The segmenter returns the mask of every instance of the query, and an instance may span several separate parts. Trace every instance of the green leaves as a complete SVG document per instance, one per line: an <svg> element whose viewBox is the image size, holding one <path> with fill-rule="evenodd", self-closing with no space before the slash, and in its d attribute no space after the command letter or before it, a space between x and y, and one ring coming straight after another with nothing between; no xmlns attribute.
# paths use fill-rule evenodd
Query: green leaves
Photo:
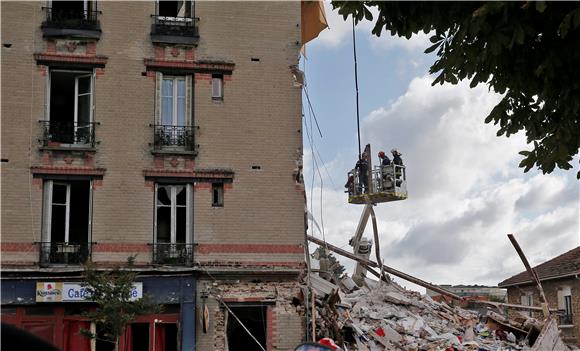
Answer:
<svg viewBox="0 0 580 351"><path fill-rule="evenodd" d="M519 154L524 157L519 166L526 172L535 167L544 173L550 173L557 167L565 170L571 168L570 162L580 148L580 2L563 2L556 4L540 1L527 3L496 1L459 3L455 2L427 2L333 1L333 5L345 19L352 14L358 19L369 18L370 9L374 7L379 11L372 33L379 36L383 30L392 34L409 38L420 31L436 33L430 37L431 44L424 50L426 54L434 53L438 56L428 71L435 76L432 84L457 83L464 79L470 79L470 88L485 82L493 92L506 95L492 110L484 121L498 126L497 136L509 136L524 130L528 143L534 147Z"/></svg>

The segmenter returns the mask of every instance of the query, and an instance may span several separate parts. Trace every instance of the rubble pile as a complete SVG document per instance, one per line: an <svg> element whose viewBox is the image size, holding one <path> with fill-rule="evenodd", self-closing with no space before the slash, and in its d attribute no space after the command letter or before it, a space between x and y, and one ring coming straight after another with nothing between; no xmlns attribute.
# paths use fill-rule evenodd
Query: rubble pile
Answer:
<svg viewBox="0 0 580 351"><path fill-rule="evenodd" d="M482 322L477 313L434 301L429 296L406 290L394 282L380 284L367 279L368 286L348 292L344 284L340 287L326 281L321 284L322 279L317 276L312 280L316 298L316 329L319 337L331 337L346 350L423 350L427 351L478 350L501 351L514 350L537 350L529 346L534 343L540 333L541 323L534 319L513 321L501 315L493 312Z"/></svg>

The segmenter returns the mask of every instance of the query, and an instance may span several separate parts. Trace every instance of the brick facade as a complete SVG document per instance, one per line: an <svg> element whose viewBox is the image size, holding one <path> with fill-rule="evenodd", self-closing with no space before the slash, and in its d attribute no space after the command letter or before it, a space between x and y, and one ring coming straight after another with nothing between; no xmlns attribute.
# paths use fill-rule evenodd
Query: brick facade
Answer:
<svg viewBox="0 0 580 351"><path fill-rule="evenodd" d="M48 180L88 179L92 181L89 242L93 242L91 260L105 267L124 263L129 255L137 255L136 263L154 272L159 268L153 264L151 245L154 241L155 182L185 182L191 185L191 243L195 245L193 264L187 267L195 278L207 279L206 268L225 271L238 279L251 281L255 273L275 275L280 268L285 271L284 280L239 286L226 282L218 282L225 296L261 297L264 291L277 296L271 310L270 349L291 350L304 336L299 311L288 303L297 289L298 274L304 265L304 188L293 179L302 158L301 89L294 86L291 68L298 64L300 44L300 2L195 2L200 37L197 45L159 44L151 41L151 15L155 13L155 2L103 1L98 3L101 33L99 38L45 37L40 26L46 17L44 2L2 2L2 42L2 66L2 160L2 229L1 265L17 277L22 267L33 275L39 272L55 277L77 267L40 267L38 242L45 241L46 225L44 183ZM67 147L56 143L39 143L43 136L40 120L48 121L50 72L57 69L89 71L94 73L93 116L96 144L88 149ZM159 122L160 74L187 76L187 117L194 126L196 153L152 152L154 134L151 126ZM212 99L212 73L223 74L223 100ZM223 182L223 207L212 206L212 186L213 182ZM209 340L198 331L200 350L213 349L220 339ZM211 304L217 322L221 310L214 300Z"/></svg>
<svg viewBox="0 0 580 351"><path fill-rule="evenodd" d="M571 288L573 324L569 325L560 326L560 328L564 341L575 344L580 348L580 280L574 276L565 278L542 281L542 286L549 304L549 308L557 309L562 307L558 305L558 290L566 287ZM527 284L507 287L508 295L508 303L521 304L521 295L531 295L533 299L533 306L540 306L540 302L539 293L535 285ZM537 312L533 312L533 316L540 319L542 318L541 313Z"/></svg>

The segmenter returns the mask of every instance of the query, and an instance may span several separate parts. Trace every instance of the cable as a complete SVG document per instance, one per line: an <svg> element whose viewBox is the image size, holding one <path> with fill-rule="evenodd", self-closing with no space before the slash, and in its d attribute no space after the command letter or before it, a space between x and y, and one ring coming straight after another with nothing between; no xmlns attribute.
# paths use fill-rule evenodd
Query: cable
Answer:
<svg viewBox="0 0 580 351"><path fill-rule="evenodd" d="M356 107L357 127L358 145L359 157L359 161L361 158L361 148L360 131L360 127L359 104L359 93L358 84L357 63L356 46L355 23L355 19L353 15L352 20L352 25L353 45L354 67L355 78L356 100Z"/></svg>

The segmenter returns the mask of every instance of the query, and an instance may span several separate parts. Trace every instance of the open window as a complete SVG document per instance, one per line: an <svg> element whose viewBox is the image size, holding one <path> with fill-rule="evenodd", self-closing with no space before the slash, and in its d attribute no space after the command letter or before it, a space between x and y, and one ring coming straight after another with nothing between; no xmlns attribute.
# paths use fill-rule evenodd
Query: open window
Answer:
<svg viewBox="0 0 580 351"><path fill-rule="evenodd" d="M190 184L169 185L167 184L156 184L155 195L156 204L155 219L154 263L188 265L192 263L193 255L191 240L192 205L192 189Z"/></svg>
<svg viewBox="0 0 580 351"><path fill-rule="evenodd" d="M93 71L79 71L51 70L50 73L48 119L45 123L45 144L63 144L93 147L95 143L94 136L93 109L94 111L93 100L94 102L93 93L94 89L93 84Z"/></svg>
<svg viewBox="0 0 580 351"><path fill-rule="evenodd" d="M49 1L50 5L51 17L53 21L60 21L62 22L78 20L85 20L90 19L96 10L96 1L54 1Z"/></svg>
<svg viewBox="0 0 580 351"><path fill-rule="evenodd" d="M193 10L193 1L174 1L159 0L157 3L157 16L168 19L174 19L178 18L185 19L191 19Z"/></svg>
<svg viewBox="0 0 580 351"><path fill-rule="evenodd" d="M41 263L48 264L82 264L89 258L90 252L89 241L91 222L91 201L92 191L91 180L66 181L48 180L44 184L44 219L43 240L41 248Z"/></svg>
<svg viewBox="0 0 580 351"><path fill-rule="evenodd" d="M268 324L267 317L267 306L263 305L243 305L228 306L235 316L232 316L228 310L226 310L226 333L228 349L230 351L256 350L261 349L256 344L256 340L259 342L263 349L267 349L267 328ZM255 340L250 335L250 333L254 336ZM241 322L244 327L239 323Z"/></svg>
<svg viewBox="0 0 580 351"><path fill-rule="evenodd" d="M212 183L212 206L215 207L223 207L224 205L224 184L222 183Z"/></svg>

